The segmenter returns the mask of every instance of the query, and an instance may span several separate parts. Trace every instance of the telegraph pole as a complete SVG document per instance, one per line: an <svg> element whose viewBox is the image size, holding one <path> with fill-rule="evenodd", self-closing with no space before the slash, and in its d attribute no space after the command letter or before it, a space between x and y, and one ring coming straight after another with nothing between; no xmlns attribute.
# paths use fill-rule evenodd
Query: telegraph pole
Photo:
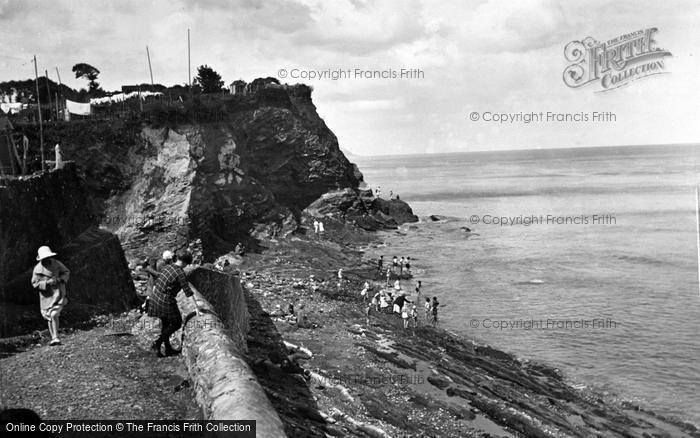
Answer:
<svg viewBox="0 0 700 438"><path fill-rule="evenodd" d="M53 119L53 105L51 99L50 85L49 82L48 72L49 71L45 70L46 84L47 92L49 101L50 119Z"/></svg>
<svg viewBox="0 0 700 438"><path fill-rule="evenodd" d="M38 113L40 132L40 139L41 161L41 166L43 172L45 169L44 140L43 135L43 126L41 110L41 104L39 94L38 71L36 58L35 54L33 59L35 68L35 81L37 96L37 101Z"/></svg>
<svg viewBox="0 0 700 438"><path fill-rule="evenodd" d="M192 95L192 91L191 70L191 66L190 45L190 30L188 27L188 40L187 38L188 46L188 82L189 86L190 98Z"/></svg>
<svg viewBox="0 0 700 438"><path fill-rule="evenodd" d="M153 76L152 72L152 68L151 63L149 49L147 45L146 47L147 55L149 68L151 83L152 87L154 84Z"/></svg>

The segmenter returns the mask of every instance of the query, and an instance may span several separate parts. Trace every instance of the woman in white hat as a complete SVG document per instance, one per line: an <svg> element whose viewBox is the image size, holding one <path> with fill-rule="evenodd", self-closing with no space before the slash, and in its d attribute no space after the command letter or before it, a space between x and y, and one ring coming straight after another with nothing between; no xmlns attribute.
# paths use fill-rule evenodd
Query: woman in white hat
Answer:
<svg viewBox="0 0 700 438"><path fill-rule="evenodd" d="M47 246L43 246L38 249L37 259L39 262L34 268L31 282L33 287L39 291L41 315L48 321L49 332L51 337L50 346L60 345L60 341L58 336L59 326L59 316L63 308L67 304L66 289L66 284L70 275L70 271L59 261L54 258L57 255Z"/></svg>

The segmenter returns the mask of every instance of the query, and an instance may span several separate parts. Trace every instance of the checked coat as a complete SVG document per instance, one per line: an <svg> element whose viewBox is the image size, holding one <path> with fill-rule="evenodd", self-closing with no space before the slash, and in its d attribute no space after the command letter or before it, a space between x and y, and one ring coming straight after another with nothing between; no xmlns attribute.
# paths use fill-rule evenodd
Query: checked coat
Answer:
<svg viewBox="0 0 700 438"><path fill-rule="evenodd" d="M173 320L182 319L177 305L176 298L177 294L181 290L189 297L193 295L193 291L190 288L184 270L178 265L173 264L164 266L156 281L154 290L151 295L148 307L148 315L154 317Z"/></svg>

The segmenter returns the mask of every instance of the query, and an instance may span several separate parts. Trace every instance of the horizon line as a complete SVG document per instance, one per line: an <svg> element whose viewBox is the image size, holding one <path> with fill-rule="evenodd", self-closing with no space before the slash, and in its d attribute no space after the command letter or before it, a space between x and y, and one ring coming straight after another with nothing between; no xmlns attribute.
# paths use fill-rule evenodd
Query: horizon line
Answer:
<svg viewBox="0 0 700 438"><path fill-rule="evenodd" d="M481 153L486 152L508 152L531 151L556 150L564 150L608 148L642 147L665 146L673 147L674 146L691 146L695 145L700 146L700 141L698 142L674 143L664 143L660 144L650 143L641 144L609 145L583 146L569 146L525 148L495 149L459 150L453 150L442 152L420 152L389 154L383 154L369 155L356 153L344 147L341 147L343 153L349 152L352 157L365 158L375 158L388 157L407 156L428 155Z"/></svg>

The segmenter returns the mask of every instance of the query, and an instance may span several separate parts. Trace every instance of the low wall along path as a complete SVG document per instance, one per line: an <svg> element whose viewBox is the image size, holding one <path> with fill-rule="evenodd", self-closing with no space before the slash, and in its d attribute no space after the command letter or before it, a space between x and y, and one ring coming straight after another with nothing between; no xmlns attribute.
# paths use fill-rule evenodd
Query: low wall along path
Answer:
<svg viewBox="0 0 700 438"><path fill-rule="evenodd" d="M195 388L197 401L208 420L256 420L257 436L266 437L286 437L283 424L242 355L246 348L246 340L248 328L248 313L244 295L237 276L217 272L199 267L189 278L197 290L195 296L202 312L200 316L188 316L195 311L191 299L179 294L178 303L181 313L186 316L182 352Z"/></svg>

